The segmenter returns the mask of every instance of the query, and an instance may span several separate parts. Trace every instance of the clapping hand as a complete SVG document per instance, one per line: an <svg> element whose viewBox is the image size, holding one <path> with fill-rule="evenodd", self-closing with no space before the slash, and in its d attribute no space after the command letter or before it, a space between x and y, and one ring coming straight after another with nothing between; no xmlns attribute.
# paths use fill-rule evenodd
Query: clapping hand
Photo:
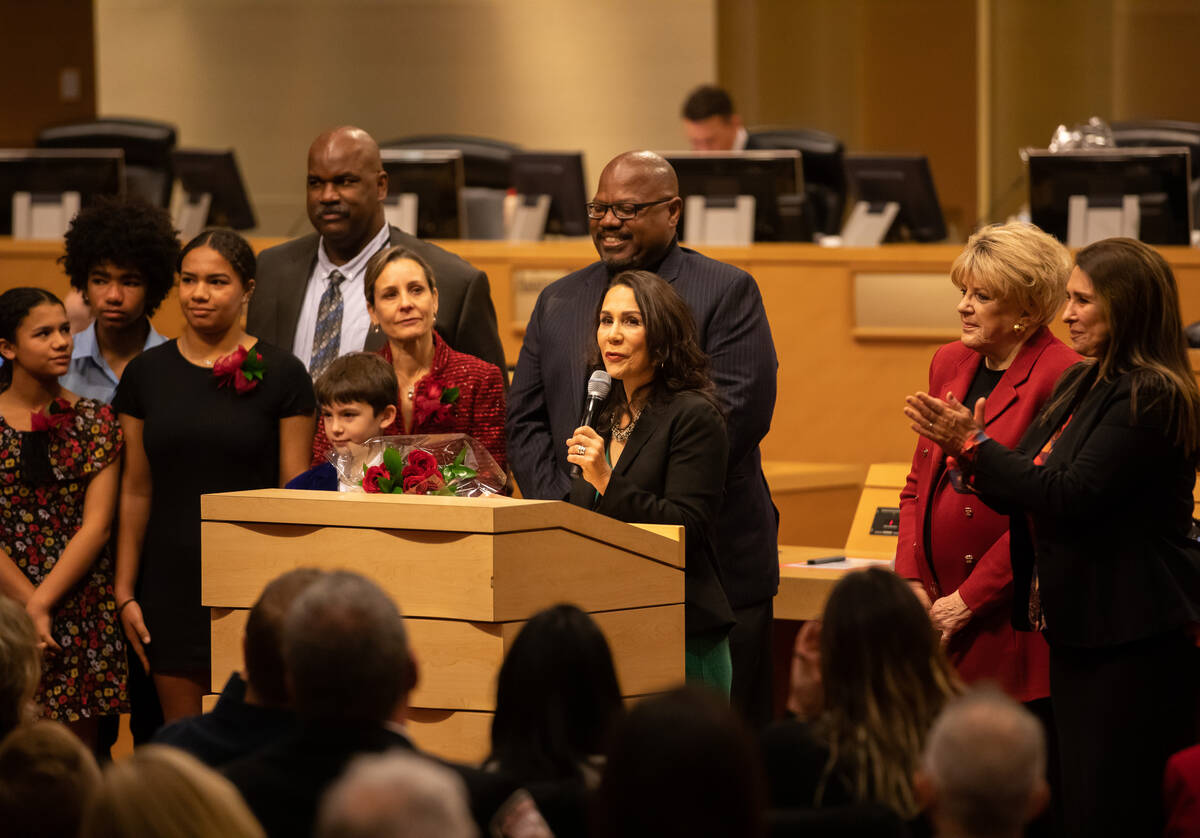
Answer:
<svg viewBox="0 0 1200 838"><path fill-rule="evenodd" d="M923 392L919 392L906 398L905 414L912 422L911 429L940 446L948 455L957 456L961 454L968 440L975 434L983 431L985 398L978 399L974 407L974 413L956 399L953 393L947 393L946 400L942 400Z"/></svg>

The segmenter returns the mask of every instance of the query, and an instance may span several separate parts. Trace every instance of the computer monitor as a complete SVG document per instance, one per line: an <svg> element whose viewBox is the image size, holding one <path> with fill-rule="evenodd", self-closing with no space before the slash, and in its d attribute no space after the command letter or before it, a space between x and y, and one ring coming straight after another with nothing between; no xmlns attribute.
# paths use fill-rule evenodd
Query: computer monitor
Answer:
<svg viewBox="0 0 1200 838"><path fill-rule="evenodd" d="M98 196L124 197L124 175L123 152L119 149L0 149L0 235L11 235L13 231L12 205L14 193L28 192L34 195L59 195L66 192L79 192L83 208L93 204Z"/></svg>
<svg viewBox="0 0 1200 838"><path fill-rule="evenodd" d="M1124 196L1136 196L1140 221L1137 237L1149 245L1190 245L1192 210L1189 194L1190 156L1188 148L1182 147L1089 149L1053 153L1043 149L1026 149L1029 180L1029 200L1032 223L1064 242L1069 242L1070 200L1072 196L1086 196L1088 208L1121 207Z"/></svg>
<svg viewBox="0 0 1200 838"><path fill-rule="evenodd" d="M754 196L755 202L753 236L754 241L811 241L813 229L811 211L805 205L801 155L797 150L754 150L735 152L674 151L662 153L676 171L679 183L679 194L686 201L689 196L701 196L719 201L733 201L740 195ZM680 229L684 229L685 217L680 218Z"/></svg>
<svg viewBox="0 0 1200 838"><path fill-rule="evenodd" d="M840 232L846 201L846 180L844 162L844 143L834 135L814 129L788 128L759 128L749 132L747 149L793 149L800 152L805 194L812 208L815 230L825 235L836 235Z"/></svg>
<svg viewBox="0 0 1200 838"><path fill-rule="evenodd" d="M582 152L521 151L512 153L511 162L511 187L527 200L534 200L539 195L547 195L551 198L545 228L545 234L567 236L587 236L589 231L586 204L589 198L584 177Z"/></svg>
<svg viewBox="0 0 1200 838"><path fill-rule="evenodd" d="M388 173L388 195L390 200L399 201L401 195L415 195L417 202L415 228L404 231L421 238L430 239L465 238L465 216L461 194L464 185L463 156L460 150L429 150L381 149L384 170Z"/></svg>
<svg viewBox="0 0 1200 838"><path fill-rule="evenodd" d="M232 149L223 150L173 149L171 153L172 169L191 202L203 195L210 195L210 203L204 224L241 230L256 227L256 220Z"/></svg>
<svg viewBox="0 0 1200 838"><path fill-rule="evenodd" d="M902 241L933 242L945 239L947 234L944 220L927 157L920 155L895 155L847 154L844 161L852 205L861 202L869 204L873 210L889 203L899 204L899 210L884 239L889 242Z"/></svg>

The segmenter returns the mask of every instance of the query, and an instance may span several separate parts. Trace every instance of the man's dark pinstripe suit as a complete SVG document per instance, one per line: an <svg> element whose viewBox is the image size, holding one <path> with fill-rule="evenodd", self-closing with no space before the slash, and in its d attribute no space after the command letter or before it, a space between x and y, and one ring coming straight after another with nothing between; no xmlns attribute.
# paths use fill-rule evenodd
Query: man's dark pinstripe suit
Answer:
<svg viewBox="0 0 1200 838"><path fill-rule="evenodd" d="M757 632L770 632L769 606L778 586L777 517L761 467L759 443L769 429L775 403L777 362L772 338L757 284L749 273L672 244L656 272L670 283L694 312L701 346L710 356L714 380L727 412L730 452L724 506L717 522L716 551L726 593L734 612L756 610ZM509 398L507 429L511 464L524 497L565 500L570 491L565 444L580 420L589 372L586 359L595 342L595 312L607 286L608 270L600 261L550 284L539 296L527 328ZM731 636L734 658L734 701L739 699L739 636ZM759 637L757 650L770 642Z"/></svg>

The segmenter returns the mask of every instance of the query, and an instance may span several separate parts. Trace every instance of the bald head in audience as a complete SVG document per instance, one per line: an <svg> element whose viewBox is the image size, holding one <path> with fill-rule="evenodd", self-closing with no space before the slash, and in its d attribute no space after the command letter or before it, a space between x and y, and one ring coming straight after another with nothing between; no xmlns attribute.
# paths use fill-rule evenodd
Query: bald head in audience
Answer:
<svg viewBox="0 0 1200 838"><path fill-rule="evenodd" d="M932 815L936 835L960 838L1014 838L1023 834L1024 826L1040 813L1050 799L1046 778L1046 748L1042 726L1030 712L999 690L988 687L975 689L950 703L933 725L914 784Z"/></svg>
<svg viewBox="0 0 1200 838"><path fill-rule="evenodd" d="M308 152L307 209L311 224L322 237L327 255L337 265L350 261L384 226L383 199L387 196L388 178L383 168L378 144L365 130L351 126L343 126L323 133L314 140Z"/></svg>
<svg viewBox="0 0 1200 838"><path fill-rule="evenodd" d="M478 832L469 810L465 785L454 772L426 758L406 753L393 752L385 754L362 756L352 762L343 776L324 796L318 816L315 838L476 838Z"/></svg>

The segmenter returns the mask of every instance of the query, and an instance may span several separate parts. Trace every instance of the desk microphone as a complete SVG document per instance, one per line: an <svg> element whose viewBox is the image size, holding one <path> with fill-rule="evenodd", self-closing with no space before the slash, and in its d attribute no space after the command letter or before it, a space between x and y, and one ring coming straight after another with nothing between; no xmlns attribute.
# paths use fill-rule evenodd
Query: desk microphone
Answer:
<svg viewBox="0 0 1200 838"><path fill-rule="evenodd" d="M611 378L608 373L602 370L597 370L592 373L587 385L587 396L583 416L578 426L591 427L596 413L601 405L607 397L611 388ZM570 476L574 478L582 476L581 467L577 464L572 464L570 470Z"/></svg>

